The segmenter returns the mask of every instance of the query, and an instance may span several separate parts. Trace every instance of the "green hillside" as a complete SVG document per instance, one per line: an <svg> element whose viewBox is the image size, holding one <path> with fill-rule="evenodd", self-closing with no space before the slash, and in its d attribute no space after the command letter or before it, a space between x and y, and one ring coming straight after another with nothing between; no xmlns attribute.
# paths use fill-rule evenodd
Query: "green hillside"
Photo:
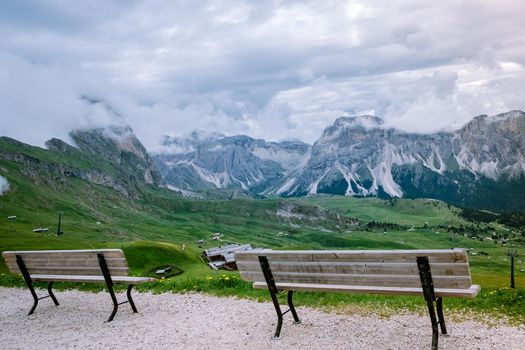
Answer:
<svg viewBox="0 0 525 350"><path fill-rule="evenodd" d="M368 221L392 222L401 225L406 225L423 226L425 223L432 226L443 225L454 225L467 224L467 222L459 216L462 210L437 200L427 199L395 199L385 200L374 197L364 198L359 198L339 196L321 195L308 197L306 201L326 208L335 210L344 215L355 217L361 220ZM297 199L301 202L305 199Z"/></svg>
<svg viewBox="0 0 525 350"><path fill-rule="evenodd" d="M523 234L498 223L469 222L460 216L461 209L433 200L354 198L335 196L318 196L296 199L263 199L207 200L185 198L165 189L136 183L141 196L129 198L111 188L86 181L74 176L61 176L56 173L38 173L39 168L27 169L25 164L0 157L0 172L10 183L11 189L0 197L0 250L43 249L69 249L119 247L124 249L133 274L152 275L152 269L165 264L175 264L184 271L180 276L141 287L161 291L185 291L192 290L267 299L267 292L253 290L249 284L239 280L237 273L212 272L199 256L203 249L229 242L248 243L255 247L282 249L402 249L463 247L469 249L474 283L481 284L483 291L481 296L467 303L451 301L448 306L459 309L467 305L480 312L508 315L521 322L525 321L521 311L524 307L525 265L518 257L516 268L516 283L522 289L507 291L509 264L506 250L511 247L525 254ZM305 292L297 303L331 306L354 302L380 310L385 303L395 308L421 308L420 300L416 298L403 298L322 294L318 297ZM79 167L97 166L99 160L95 155L85 158L79 153L63 162L56 152L25 146L17 148L15 143L9 142L10 152L18 152L33 158L32 162ZM0 266L0 285L22 285L22 281L10 275L2 260ZM62 236L56 236L58 212L62 213ZM223 232L223 242L210 240L213 232ZM33 228L48 227L47 233L34 233ZM102 166L118 174L111 164L101 161ZM58 288L74 287L66 284L58 284ZM17 220L8 220L13 214Z"/></svg>

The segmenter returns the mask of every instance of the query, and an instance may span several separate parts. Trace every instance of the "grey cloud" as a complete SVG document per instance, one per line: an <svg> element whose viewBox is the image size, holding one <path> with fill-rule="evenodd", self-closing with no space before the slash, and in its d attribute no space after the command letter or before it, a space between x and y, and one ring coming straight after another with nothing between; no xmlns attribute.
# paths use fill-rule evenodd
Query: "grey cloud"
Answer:
<svg viewBox="0 0 525 350"><path fill-rule="evenodd" d="M525 38L521 17L525 4L515 1L448 1L425 3L418 0L394 0L333 2L303 1L102 1L74 2L54 0L43 2L30 1L2 2L0 6L0 104L2 133L39 146L49 137L66 137L68 130L78 126L112 122L114 116L98 104L86 103L82 95L104 101L128 122L149 149L156 149L164 134L181 135L200 128L227 134L242 133L273 140L295 138L313 142L338 115L374 113L385 118L387 124L417 132L426 132L460 126L478 113L494 114L512 109L523 109Z"/></svg>
<svg viewBox="0 0 525 350"><path fill-rule="evenodd" d="M1 195L9 190L10 186L10 185L6 178L1 175L0 176L0 195Z"/></svg>

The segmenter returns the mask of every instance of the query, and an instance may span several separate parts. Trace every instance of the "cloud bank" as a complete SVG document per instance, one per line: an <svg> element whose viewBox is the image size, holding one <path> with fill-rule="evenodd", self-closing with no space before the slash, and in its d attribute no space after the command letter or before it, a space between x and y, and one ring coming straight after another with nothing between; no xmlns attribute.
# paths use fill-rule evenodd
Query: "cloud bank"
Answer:
<svg viewBox="0 0 525 350"><path fill-rule="evenodd" d="M8 191L10 187L10 185L6 178L0 175L0 195L1 195Z"/></svg>
<svg viewBox="0 0 525 350"><path fill-rule="evenodd" d="M163 135L177 136L199 129L227 134L241 133L273 140L293 138L311 142L318 138L326 126L342 115L373 114L384 118L386 125L414 132L429 132L458 128L475 116L525 108L525 33L523 26L524 1L494 1L487 0L424 2L415 0L341 1L273 1L261 2L239 1L100 1L76 2L50 0L45 2L31 1L7 1L0 4L0 133L34 145L41 145L51 137L66 138L72 128L104 125L116 119L130 124L149 150L156 150ZM112 109L104 108L92 101L103 101Z"/></svg>

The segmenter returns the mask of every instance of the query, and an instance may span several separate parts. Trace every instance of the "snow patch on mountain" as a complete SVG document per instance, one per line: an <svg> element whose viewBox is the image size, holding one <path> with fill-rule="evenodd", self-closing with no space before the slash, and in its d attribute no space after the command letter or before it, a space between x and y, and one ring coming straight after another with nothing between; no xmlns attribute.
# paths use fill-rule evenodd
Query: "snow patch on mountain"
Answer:
<svg viewBox="0 0 525 350"><path fill-rule="evenodd" d="M361 179L357 173L356 175L356 170L357 164L353 163L351 169L349 169L337 161L335 164L335 168L341 173L348 185L346 190L345 195L350 196L355 196L357 195L366 196L370 194L370 189L364 187L362 183ZM353 191L352 184L357 188L357 191Z"/></svg>
<svg viewBox="0 0 525 350"><path fill-rule="evenodd" d="M319 184L328 173L330 169L326 169L326 170L322 176L318 177L316 181L315 181L309 186L308 191L309 189L308 194L317 194L318 186Z"/></svg>
<svg viewBox="0 0 525 350"><path fill-rule="evenodd" d="M425 158L419 154L416 154L416 157L418 157L424 166L433 171L442 175L446 169L445 163L441 155L439 150L439 146L434 144L430 145L432 151L429 157ZM402 165L401 163L397 165Z"/></svg>
<svg viewBox="0 0 525 350"><path fill-rule="evenodd" d="M1 195L5 193L9 190L10 186L10 185L7 179L4 177L0 175L0 195Z"/></svg>
<svg viewBox="0 0 525 350"><path fill-rule="evenodd" d="M232 182L227 172L215 173L212 172L193 163L195 162L190 162L190 164L197 173L201 179L207 182L214 184L218 188L225 188Z"/></svg>
<svg viewBox="0 0 525 350"><path fill-rule="evenodd" d="M280 195L284 193L289 191L291 187L295 184L297 178L293 177L289 179L284 183L284 184L275 191L275 194Z"/></svg>
<svg viewBox="0 0 525 350"><path fill-rule="evenodd" d="M386 193L393 197L402 197L403 192L400 186L393 180L392 173L392 165L396 164L396 160L394 156L395 152L395 146L387 143L383 149L383 159L373 168L369 165L374 182L377 186L381 186ZM374 194L377 194L378 189L374 188ZM403 165L401 164L397 163L397 165Z"/></svg>

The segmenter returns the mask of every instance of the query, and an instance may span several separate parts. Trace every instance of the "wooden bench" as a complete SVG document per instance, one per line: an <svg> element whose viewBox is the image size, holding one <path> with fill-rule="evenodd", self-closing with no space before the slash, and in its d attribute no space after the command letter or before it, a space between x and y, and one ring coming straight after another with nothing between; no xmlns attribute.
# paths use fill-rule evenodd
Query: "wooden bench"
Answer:
<svg viewBox="0 0 525 350"><path fill-rule="evenodd" d="M290 310L296 323L300 322L292 300L294 291L311 291L365 293L399 295L422 295L427 303L433 331L432 342L432 349L438 349L438 323L442 334L447 334L442 308L442 297L459 297L474 298L481 288L477 285L472 285L467 255L463 249L448 249L446 250L404 250L288 251L256 250L239 252L234 255L242 278L253 283L253 288L268 288L278 317L277 327L273 338L279 338L283 315ZM289 310L282 312L277 300L277 293L284 290L288 291L288 300Z"/></svg>
<svg viewBox="0 0 525 350"><path fill-rule="evenodd" d="M56 306L60 305L52 291L52 286L54 281L68 282L105 283L107 287L114 306L108 322L112 321L120 305L129 302L134 313L138 312L131 296L131 290L134 285L155 280L154 278L128 276L129 268L123 251L119 249L101 249L97 250L52 250L30 251L4 251L2 255L10 271L15 274L22 274L27 285L34 299L34 303L28 315L32 314L37 306L39 300L50 297ZM113 290L113 284L128 284L126 301L119 303ZM48 296L38 297L32 283L38 281L47 281Z"/></svg>

